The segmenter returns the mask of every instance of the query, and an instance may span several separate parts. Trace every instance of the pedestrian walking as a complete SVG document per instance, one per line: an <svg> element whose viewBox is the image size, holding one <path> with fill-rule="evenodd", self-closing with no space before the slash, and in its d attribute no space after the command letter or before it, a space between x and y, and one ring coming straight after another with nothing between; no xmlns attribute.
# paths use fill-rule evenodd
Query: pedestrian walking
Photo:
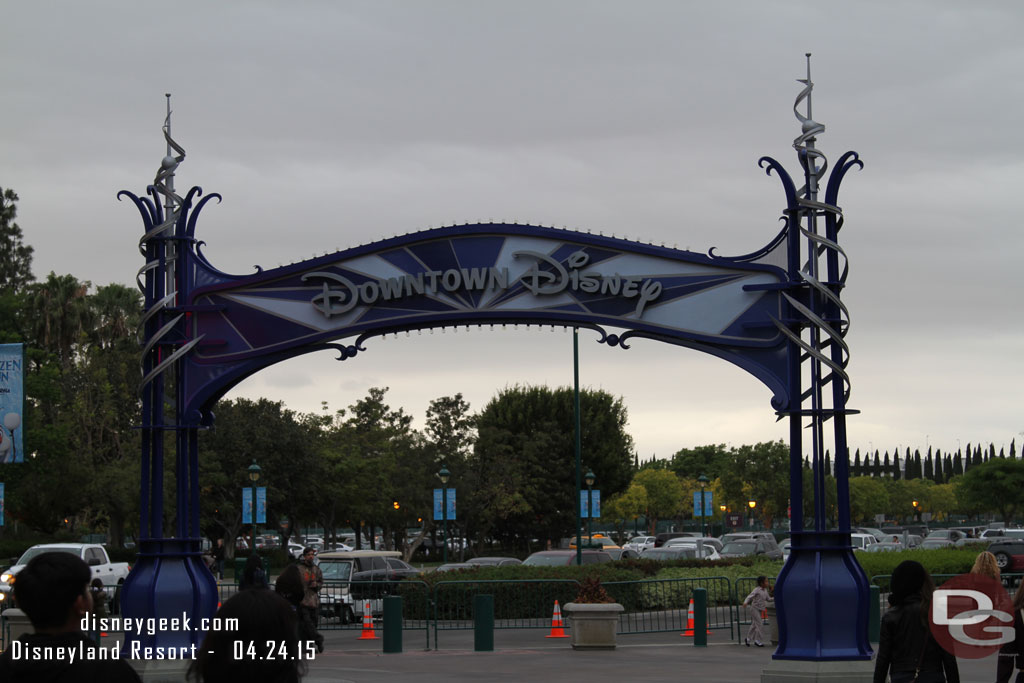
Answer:
<svg viewBox="0 0 1024 683"><path fill-rule="evenodd" d="M1015 636L1014 640L1003 645L998 655L996 683L1009 683L1015 667L1018 671L1015 683L1024 683L1024 580L1019 584L1013 599L1014 620L1013 625Z"/></svg>
<svg viewBox="0 0 1024 683"><path fill-rule="evenodd" d="M239 584L240 590L266 588L268 588L269 584L268 579L263 567L263 562L261 557L257 553L253 552L247 559L243 569L242 576Z"/></svg>
<svg viewBox="0 0 1024 683"><path fill-rule="evenodd" d="M892 683L959 683L960 679L955 657L943 649L932 637L928 623L928 616L934 585L926 569L918 562L907 560L896 567L891 577L889 601L891 607L882 618L879 644L873 679L873 683L886 683L887 678Z"/></svg>
<svg viewBox="0 0 1024 683"><path fill-rule="evenodd" d="M324 637L318 632L319 592L323 584L323 574L315 562L315 549L307 546L303 551L302 559L298 566L304 587L304 595L299 607L298 612L300 621L304 623L306 630L311 633L315 641L318 652L323 652Z"/></svg>
<svg viewBox="0 0 1024 683"><path fill-rule="evenodd" d="M751 624L743 641L749 648L751 639L756 647L763 647L766 636L762 616L770 597L767 578L762 575L757 578L755 587L743 602L743 606L747 607L751 618Z"/></svg>
<svg viewBox="0 0 1024 683"><path fill-rule="evenodd" d="M212 550L212 554L216 567L216 575L218 579L223 580L224 576L224 570L225 552L223 538L218 538L215 545Z"/></svg>

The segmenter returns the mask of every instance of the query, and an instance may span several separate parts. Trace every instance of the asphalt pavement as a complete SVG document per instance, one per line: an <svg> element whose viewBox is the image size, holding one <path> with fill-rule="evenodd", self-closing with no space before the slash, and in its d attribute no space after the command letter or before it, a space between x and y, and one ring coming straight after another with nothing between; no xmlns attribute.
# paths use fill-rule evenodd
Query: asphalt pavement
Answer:
<svg viewBox="0 0 1024 683"><path fill-rule="evenodd" d="M695 648L692 638L682 638L678 632L619 635L616 650L574 651L566 639L547 639L549 631L537 629L495 630L493 652L474 652L474 635L471 630L441 631L435 645L432 631L429 650L425 631L407 631L403 633L402 652L384 654L380 630L375 633L379 640L360 640L361 631L325 631L325 651L310 662L304 683L448 682L457 683L467 681L589 683L606 681L695 682L751 683L760 681L761 671L770 664L774 647L747 647L728 639L728 633L716 632L710 635L708 647ZM980 660L959 660L961 682L966 683L991 683L995 678L995 656Z"/></svg>

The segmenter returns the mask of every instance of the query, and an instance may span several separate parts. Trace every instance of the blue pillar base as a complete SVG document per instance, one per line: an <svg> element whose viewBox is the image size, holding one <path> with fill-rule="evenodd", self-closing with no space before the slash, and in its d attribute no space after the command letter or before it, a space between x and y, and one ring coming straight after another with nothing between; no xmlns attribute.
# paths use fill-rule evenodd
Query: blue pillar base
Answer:
<svg viewBox="0 0 1024 683"><path fill-rule="evenodd" d="M872 652L868 638L868 617L870 594L868 579L853 554L849 532L829 531L825 532L793 532L791 554L775 584L775 600L779 632L779 646L772 658L779 660L833 661L842 660L871 660Z"/></svg>
<svg viewBox="0 0 1024 683"><path fill-rule="evenodd" d="M166 657L171 650L177 653L192 653L201 643L206 631L201 630L203 621L211 619L216 612L218 603L217 582L201 559L201 540L197 539L145 539L140 541L140 550L137 560L124 584L121 595L122 616L131 619L143 619L145 625L141 633L135 630L125 633L124 656L132 658L153 659ZM160 619L166 620L162 629Z"/></svg>

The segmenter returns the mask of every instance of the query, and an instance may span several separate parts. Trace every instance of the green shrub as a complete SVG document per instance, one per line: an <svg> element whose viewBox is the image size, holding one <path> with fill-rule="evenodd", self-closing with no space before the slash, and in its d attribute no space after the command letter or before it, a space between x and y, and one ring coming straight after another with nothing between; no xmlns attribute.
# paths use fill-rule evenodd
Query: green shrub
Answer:
<svg viewBox="0 0 1024 683"><path fill-rule="evenodd" d="M914 549L901 551L872 553L860 552L853 553L870 580L873 576L889 576L900 563L906 560L914 560L920 563L933 575L956 575L966 573L970 571L981 549L969 546L937 549Z"/></svg>

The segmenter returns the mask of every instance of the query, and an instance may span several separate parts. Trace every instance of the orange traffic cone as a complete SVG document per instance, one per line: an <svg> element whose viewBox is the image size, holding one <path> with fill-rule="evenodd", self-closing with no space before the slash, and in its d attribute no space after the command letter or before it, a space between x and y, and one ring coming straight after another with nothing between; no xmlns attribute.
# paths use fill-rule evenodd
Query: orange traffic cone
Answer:
<svg viewBox="0 0 1024 683"><path fill-rule="evenodd" d="M559 603L556 599L554 606L551 631L547 638L564 638L569 637L564 631L564 626Z"/></svg>
<svg viewBox="0 0 1024 683"><path fill-rule="evenodd" d="M694 637L694 602L692 598L690 599L688 610L686 631L680 635L683 637ZM710 628L707 629L707 634L712 634Z"/></svg>
<svg viewBox="0 0 1024 683"><path fill-rule="evenodd" d="M371 606L370 601L366 601L364 606L362 634L358 639L363 640L370 640L377 639L374 631L373 618L371 612Z"/></svg>

